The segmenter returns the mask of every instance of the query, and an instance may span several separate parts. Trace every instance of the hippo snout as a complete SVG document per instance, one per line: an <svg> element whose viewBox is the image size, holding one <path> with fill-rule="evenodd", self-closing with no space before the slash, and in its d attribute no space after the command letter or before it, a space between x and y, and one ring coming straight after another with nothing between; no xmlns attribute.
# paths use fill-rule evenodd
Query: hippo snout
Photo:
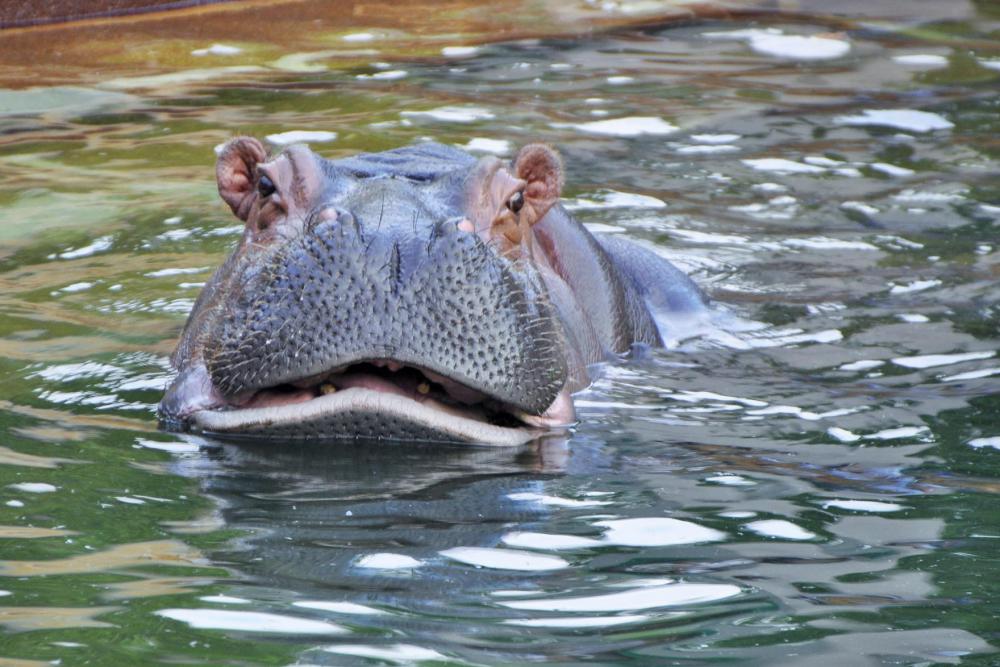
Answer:
<svg viewBox="0 0 1000 667"><path fill-rule="evenodd" d="M397 224L375 229L341 207L335 215L326 214L295 240L275 249L261 270L245 283L207 338L203 356L212 383L228 400L239 400L263 390L309 382L319 385L345 370L385 360L442 377L468 390L520 411L539 414L552 404L566 380L566 364L551 307L529 273L496 254L478 236L460 231L452 218L423 227L420 235Z"/></svg>

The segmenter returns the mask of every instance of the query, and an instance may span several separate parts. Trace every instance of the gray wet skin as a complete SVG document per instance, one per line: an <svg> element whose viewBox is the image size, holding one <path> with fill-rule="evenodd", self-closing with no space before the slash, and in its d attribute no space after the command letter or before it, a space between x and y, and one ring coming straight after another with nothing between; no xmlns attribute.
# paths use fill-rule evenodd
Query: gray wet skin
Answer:
<svg viewBox="0 0 1000 667"><path fill-rule="evenodd" d="M461 150L431 143L333 161L323 159L304 146L293 146L272 157L256 139L241 136L225 144L217 163L218 192L246 227L240 243L204 288L190 315L171 361L179 373L158 407L167 428L274 438L326 438L353 437L516 445L574 421L571 394L588 385L587 366L627 351L634 344L662 345L650 308L662 313L699 310L706 304L702 293L684 274L651 252L620 238L593 236L558 204L564 173L558 153L540 143L524 147L509 164L494 157L476 159Z"/></svg>

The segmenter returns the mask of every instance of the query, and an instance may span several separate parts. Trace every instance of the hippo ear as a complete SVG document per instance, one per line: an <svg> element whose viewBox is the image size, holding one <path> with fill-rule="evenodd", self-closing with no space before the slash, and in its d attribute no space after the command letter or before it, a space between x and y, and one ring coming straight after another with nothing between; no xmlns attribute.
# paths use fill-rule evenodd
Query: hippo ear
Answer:
<svg viewBox="0 0 1000 667"><path fill-rule="evenodd" d="M530 225L540 220L560 198L564 178L561 158L555 150L543 144L529 144L521 149L513 160L513 168L517 178L524 180L527 184L524 191L524 210L520 215Z"/></svg>
<svg viewBox="0 0 1000 667"><path fill-rule="evenodd" d="M257 194L255 186L255 172L257 164L267 159L267 153L263 145L257 139L250 137L237 137L224 144L217 161L216 172L219 194L230 207L235 215L245 222L249 216Z"/></svg>

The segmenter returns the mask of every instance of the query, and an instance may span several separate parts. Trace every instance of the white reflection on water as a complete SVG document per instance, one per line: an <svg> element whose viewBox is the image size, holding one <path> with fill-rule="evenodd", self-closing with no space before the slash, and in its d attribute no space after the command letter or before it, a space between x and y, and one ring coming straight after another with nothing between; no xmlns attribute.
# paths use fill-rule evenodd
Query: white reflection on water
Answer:
<svg viewBox="0 0 1000 667"><path fill-rule="evenodd" d="M512 143L508 140L478 137L474 137L461 147L470 152L476 152L489 153L499 155L504 155L512 152Z"/></svg>
<svg viewBox="0 0 1000 667"><path fill-rule="evenodd" d="M763 536L791 540L810 540L816 538L816 534L801 527L787 520L773 519L756 521L746 524L746 528Z"/></svg>
<svg viewBox="0 0 1000 667"><path fill-rule="evenodd" d="M355 656L398 664L412 664L423 661L449 661L448 657L436 651L413 645L400 643L388 646L353 645L345 644L322 647L323 651L336 654Z"/></svg>
<svg viewBox="0 0 1000 667"><path fill-rule="evenodd" d="M696 144L694 145L676 145L676 151L681 154L713 154L733 152L740 150L739 146L728 144Z"/></svg>
<svg viewBox="0 0 1000 667"><path fill-rule="evenodd" d="M93 255L110 249L113 244L113 237L109 235L97 238L88 245L47 256L50 260L57 257L60 259L76 259Z"/></svg>
<svg viewBox="0 0 1000 667"><path fill-rule="evenodd" d="M826 432L828 434L841 442L848 443L855 442L861 439L861 436L847 429L836 427L829 427Z"/></svg>
<svg viewBox="0 0 1000 667"><path fill-rule="evenodd" d="M851 45L848 41L828 36L813 36L789 35L776 28L751 28L741 30L706 32L701 35L709 39L728 39L746 41L752 50L765 55L795 60L823 60L839 58L847 54L851 49Z"/></svg>
<svg viewBox="0 0 1000 667"><path fill-rule="evenodd" d="M628 208L661 209L667 206L663 200L651 196L612 190L606 190L595 193L588 198L579 198L565 201L564 206L568 211L617 208Z"/></svg>
<svg viewBox="0 0 1000 667"><path fill-rule="evenodd" d="M706 477L704 481L727 486L752 486L756 485L756 482L736 474L728 473L723 473Z"/></svg>
<svg viewBox="0 0 1000 667"><path fill-rule="evenodd" d="M987 368L978 370L962 373L941 378L941 380L946 382L976 379L993 376L994 375L1000 374L1000 368Z"/></svg>
<svg viewBox="0 0 1000 667"><path fill-rule="evenodd" d="M211 55L222 56L227 56L236 55L242 52L244 50L238 47L224 44L215 43L208 47L199 49L192 50L190 55L199 56Z"/></svg>
<svg viewBox="0 0 1000 667"><path fill-rule="evenodd" d="M974 448L991 448L1000 450L1000 436L996 436L994 437L988 437L972 439L968 443L968 445Z"/></svg>
<svg viewBox="0 0 1000 667"><path fill-rule="evenodd" d="M625 546L665 546L720 541L727 537L724 533L686 521L676 519L655 517L597 521L595 525L607 528L604 538L607 543Z"/></svg>
<svg viewBox="0 0 1000 667"><path fill-rule="evenodd" d="M57 296L60 292L65 293L72 293L81 292L90 289L99 283L97 281L91 282L85 281L71 284L50 293L53 296Z"/></svg>
<svg viewBox="0 0 1000 667"><path fill-rule="evenodd" d="M872 169L880 172L892 177L905 177L914 175L916 172L914 170L889 163L879 162L875 162L870 165Z"/></svg>
<svg viewBox="0 0 1000 667"><path fill-rule="evenodd" d="M484 107L470 106L445 106L429 110L421 111L400 111L401 116L412 118L424 118L439 121L461 123L470 123L479 120L486 120L494 118L494 113Z"/></svg>
<svg viewBox="0 0 1000 667"><path fill-rule="evenodd" d="M474 55L479 52L480 48L476 46L446 46L441 49L442 56L451 57L464 57Z"/></svg>
<svg viewBox="0 0 1000 667"><path fill-rule="evenodd" d="M825 168L782 158L761 158L757 159L745 159L741 161L745 165L757 170L787 174L796 173L807 173L818 174L827 172Z"/></svg>
<svg viewBox="0 0 1000 667"><path fill-rule="evenodd" d="M767 402L754 399L749 399L706 391L691 391L684 390L670 395L672 399L685 402L716 401L722 401L736 403L751 407L763 407L768 405Z"/></svg>
<svg viewBox="0 0 1000 667"><path fill-rule="evenodd" d="M920 369L953 364L962 363L968 361L987 359L996 355L995 351L989 350L988 351L948 354L937 354L895 358L891 361L897 365L909 368Z"/></svg>
<svg viewBox="0 0 1000 667"><path fill-rule="evenodd" d="M930 429L925 426L908 426L886 429L870 434L864 436L865 439L880 440L884 441L889 440L912 438L920 436L926 436L930 434Z"/></svg>
<svg viewBox="0 0 1000 667"><path fill-rule="evenodd" d="M393 553L378 553L366 555L358 559L357 566L362 568L392 570L405 569L412 569L420 567L425 564L423 562L406 555Z"/></svg>
<svg viewBox="0 0 1000 667"><path fill-rule="evenodd" d="M546 550L566 550L612 546L647 547L660 547L723 541L726 537L725 533L684 520L660 517L611 519L595 521L593 525L605 529L603 536L599 538L520 531L511 532L504 535L501 540L508 545L526 548Z"/></svg>
<svg viewBox="0 0 1000 667"><path fill-rule="evenodd" d="M881 501L855 500L830 500L822 504L822 508L836 508L851 511L880 513L901 511L906 508L900 504Z"/></svg>
<svg viewBox="0 0 1000 667"><path fill-rule="evenodd" d="M644 615L621 615L619 616L599 616L557 617L522 619L509 619L502 622L505 624L526 627L565 628L584 628L607 627L629 624L645 621L651 617Z"/></svg>
<svg viewBox="0 0 1000 667"><path fill-rule="evenodd" d="M157 441L144 438L136 438L136 444L144 448L166 451L175 454L188 454L197 453L201 448L197 445L192 443L180 441Z"/></svg>
<svg viewBox="0 0 1000 667"><path fill-rule="evenodd" d="M216 609L165 609L154 612L156 615L185 623L194 628L278 634L339 634L348 632L344 627L332 623L268 613L220 610Z"/></svg>
<svg viewBox="0 0 1000 667"><path fill-rule="evenodd" d="M388 613L382 610L364 605L350 602L318 601L298 601L293 603L293 606L342 614L367 615L382 615Z"/></svg>
<svg viewBox="0 0 1000 667"><path fill-rule="evenodd" d="M671 123L659 117L647 116L632 116L627 117L575 124L554 123L552 127L561 128L573 128L583 133L619 137L638 137L644 135L667 135L676 132L679 128Z"/></svg>
<svg viewBox="0 0 1000 667"><path fill-rule="evenodd" d="M942 281L935 279L929 280L918 280L910 282L906 284L892 284L889 293L895 295L923 291L941 285Z"/></svg>
<svg viewBox="0 0 1000 667"><path fill-rule="evenodd" d="M677 582L659 586L642 587L615 593L590 596L508 601L497 603L508 608L523 610L565 612L606 612L640 610L712 602L736 596L743 592L738 586L726 584L706 584Z"/></svg>
<svg viewBox="0 0 1000 667"><path fill-rule="evenodd" d="M530 492L517 492L506 495L509 499L517 501L530 502L536 502L543 505L562 507L596 507L611 504L611 501L593 500L582 500L566 498Z"/></svg>
<svg viewBox="0 0 1000 667"><path fill-rule="evenodd" d="M554 556L541 555L517 550L479 547L457 547L445 550L439 552L442 556L465 564L493 569L514 570L526 572L555 570L568 567L569 563L561 558Z"/></svg>
<svg viewBox="0 0 1000 667"><path fill-rule="evenodd" d="M845 371L861 371L868 370L879 367L885 364L885 362L880 360L859 360L859 361L847 363L840 366L838 369Z"/></svg>
<svg viewBox="0 0 1000 667"><path fill-rule="evenodd" d="M204 266L202 267L166 268L145 273L144 276L154 278L181 275L194 274L209 271L211 267Z"/></svg>
<svg viewBox="0 0 1000 667"><path fill-rule="evenodd" d="M28 493L51 493L57 491L58 487L48 483L38 482L22 482L8 485L8 488Z"/></svg>
<svg viewBox="0 0 1000 667"><path fill-rule="evenodd" d="M318 143L334 141L338 136L336 132L315 130L295 130L267 135L266 140L273 145L283 146L298 143Z"/></svg>
<svg viewBox="0 0 1000 667"><path fill-rule="evenodd" d="M356 33L350 33L341 36L341 40L347 42L369 42L375 40L377 36L373 33L369 32L360 32Z"/></svg>
<svg viewBox="0 0 1000 667"><path fill-rule="evenodd" d="M370 74L359 74L355 76L356 79L361 80L392 81L406 78L410 74L405 70L386 70Z"/></svg>
<svg viewBox="0 0 1000 667"><path fill-rule="evenodd" d="M696 142L706 144L727 144L732 143L740 139L742 135L736 134L691 134L690 139Z"/></svg>
<svg viewBox="0 0 1000 667"><path fill-rule="evenodd" d="M251 600L243 598L219 594L221 595L217 595L203 596L198 599L201 601L220 604L250 604Z"/></svg>
<svg viewBox="0 0 1000 667"><path fill-rule="evenodd" d="M51 365L32 373L27 377L40 377L47 380L64 382L84 378L104 377L109 378L120 378L126 376L126 371L118 366L96 362L83 362L81 363Z"/></svg>
<svg viewBox="0 0 1000 667"><path fill-rule="evenodd" d="M605 543L601 540L592 538L569 535L550 534L524 531L516 531L503 535L502 543L515 547L546 550L567 550L597 547Z"/></svg>
<svg viewBox="0 0 1000 667"><path fill-rule="evenodd" d="M944 67L948 65L948 60L944 55L930 54L906 54L902 55L893 56L892 60L900 64L917 67L934 68Z"/></svg>
<svg viewBox="0 0 1000 667"><path fill-rule="evenodd" d="M891 127L912 132L926 132L953 128L954 124L939 114L931 112L907 109L880 109L876 110L866 109L859 115L838 116L833 119L834 123L844 125L876 126Z"/></svg>

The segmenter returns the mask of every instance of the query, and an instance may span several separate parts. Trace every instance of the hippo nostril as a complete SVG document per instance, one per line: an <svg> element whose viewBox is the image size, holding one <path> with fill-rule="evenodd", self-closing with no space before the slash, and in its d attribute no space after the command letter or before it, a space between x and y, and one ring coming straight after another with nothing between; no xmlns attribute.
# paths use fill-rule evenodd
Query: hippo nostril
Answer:
<svg viewBox="0 0 1000 667"><path fill-rule="evenodd" d="M335 224L343 228L351 230L355 232L359 232L359 227L356 219L353 214L346 210L332 206L326 206L316 209L310 217L308 223L308 227L313 230L316 226Z"/></svg>
<svg viewBox="0 0 1000 667"><path fill-rule="evenodd" d="M344 210L337 210L337 220L343 227L352 229L359 232L359 225L354 215L348 211Z"/></svg>
<svg viewBox="0 0 1000 667"><path fill-rule="evenodd" d="M466 218L459 216L450 218L440 221L433 226L430 237L431 242L454 233L459 230L459 226Z"/></svg>
<svg viewBox="0 0 1000 667"><path fill-rule="evenodd" d="M329 223L336 220L339 216L337 209L332 206L325 206L314 209L306 219L306 229L311 230L324 223Z"/></svg>

